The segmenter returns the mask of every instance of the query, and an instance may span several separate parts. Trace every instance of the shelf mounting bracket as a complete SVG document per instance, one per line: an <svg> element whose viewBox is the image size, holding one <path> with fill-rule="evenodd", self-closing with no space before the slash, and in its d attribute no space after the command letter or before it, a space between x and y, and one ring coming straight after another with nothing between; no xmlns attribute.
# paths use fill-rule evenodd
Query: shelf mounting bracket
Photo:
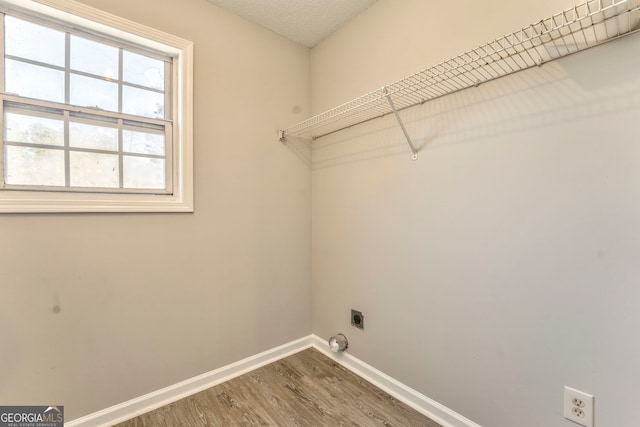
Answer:
<svg viewBox="0 0 640 427"><path fill-rule="evenodd" d="M417 154L417 150L412 141L406 129L395 105L390 95L386 86L383 88L383 92L393 112L395 117L399 124L409 145L412 152L412 160L417 160L418 155Z"/></svg>

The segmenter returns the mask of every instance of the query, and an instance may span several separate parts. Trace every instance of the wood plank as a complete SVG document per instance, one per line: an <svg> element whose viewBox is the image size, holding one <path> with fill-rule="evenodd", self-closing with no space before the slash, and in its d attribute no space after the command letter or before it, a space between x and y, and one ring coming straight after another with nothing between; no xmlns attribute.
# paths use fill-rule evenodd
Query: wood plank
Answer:
<svg viewBox="0 0 640 427"><path fill-rule="evenodd" d="M433 427L443 427L349 371L315 349L311 348L265 366L221 384L120 424L116 427L176 427L217 426L221 427L257 425L268 426L370 426L374 425L406 427L410 426Z"/></svg>

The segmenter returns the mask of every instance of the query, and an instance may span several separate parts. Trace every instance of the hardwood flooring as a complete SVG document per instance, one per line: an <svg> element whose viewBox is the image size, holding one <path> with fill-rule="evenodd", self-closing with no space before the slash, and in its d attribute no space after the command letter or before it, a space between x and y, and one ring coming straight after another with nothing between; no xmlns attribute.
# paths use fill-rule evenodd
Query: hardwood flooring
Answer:
<svg viewBox="0 0 640 427"><path fill-rule="evenodd" d="M120 424L116 427L178 427L219 426L223 427L256 425L265 426L354 426L443 427L349 371L314 349L307 349L209 389L155 410Z"/></svg>

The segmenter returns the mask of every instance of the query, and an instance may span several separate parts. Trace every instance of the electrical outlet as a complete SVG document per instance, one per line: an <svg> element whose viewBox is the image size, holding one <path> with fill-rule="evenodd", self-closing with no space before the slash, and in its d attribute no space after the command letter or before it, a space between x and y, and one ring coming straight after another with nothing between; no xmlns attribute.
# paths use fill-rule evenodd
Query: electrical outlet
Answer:
<svg viewBox="0 0 640 427"><path fill-rule="evenodd" d="M594 427L594 396L566 386L564 388L564 417L569 420L586 427Z"/></svg>

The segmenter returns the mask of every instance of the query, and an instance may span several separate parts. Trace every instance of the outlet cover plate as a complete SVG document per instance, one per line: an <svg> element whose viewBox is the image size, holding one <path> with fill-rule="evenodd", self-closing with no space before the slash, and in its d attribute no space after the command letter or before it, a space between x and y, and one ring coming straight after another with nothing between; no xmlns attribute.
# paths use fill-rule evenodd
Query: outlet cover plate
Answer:
<svg viewBox="0 0 640 427"><path fill-rule="evenodd" d="M564 388L564 416L565 418L585 427L594 427L594 396L566 386Z"/></svg>

